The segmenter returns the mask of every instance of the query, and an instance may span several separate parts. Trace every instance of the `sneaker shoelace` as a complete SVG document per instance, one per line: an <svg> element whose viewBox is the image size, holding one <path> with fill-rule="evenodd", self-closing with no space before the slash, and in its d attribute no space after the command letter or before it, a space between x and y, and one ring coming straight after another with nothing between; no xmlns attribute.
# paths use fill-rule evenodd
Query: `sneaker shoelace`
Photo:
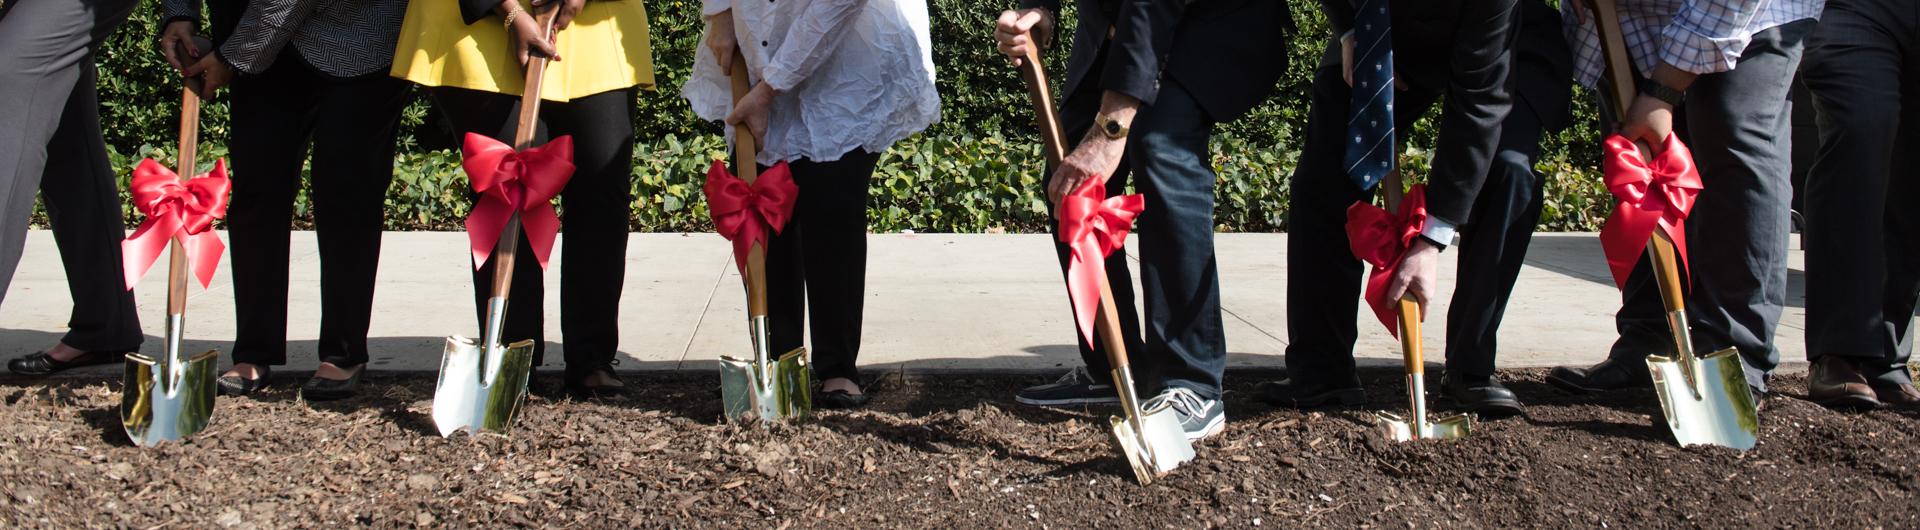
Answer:
<svg viewBox="0 0 1920 530"><path fill-rule="evenodd" d="M1061 376L1055 383L1058 385L1092 384L1092 380L1086 368L1082 367L1076 367Z"/></svg>
<svg viewBox="0 0 1920 530"><path fill-rule="evenodd" d="M1166 403L1183 416L1191 418L1201 416L1207 407L1206 401L1190 390L1183 388L1173 388L1158 396L1148 404L1149 409L1161 403Z"/></svg>

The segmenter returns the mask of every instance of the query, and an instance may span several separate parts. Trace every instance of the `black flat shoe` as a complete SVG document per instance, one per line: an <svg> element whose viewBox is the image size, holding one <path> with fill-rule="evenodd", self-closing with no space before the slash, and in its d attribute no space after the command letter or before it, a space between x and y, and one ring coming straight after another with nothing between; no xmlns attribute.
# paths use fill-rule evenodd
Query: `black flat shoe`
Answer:
<svg viewBox="0 0 1920 530"><path fill-rule="evenodd" d="M14 374L40 376L83 367L118 363L124 360L124 352L86 352L70 360L62 361L53 358L45 352L36 352L25 357L8 361L8 370Z"/></svg>
<svg viewBox="0 0 1920 530"><path fill-rule="evenodd" d="M367 370L364 364L357 367L353 374L347 379L342 380L321 378L317 376L309 379L301 388L301 395L303 399L310 401L326 401L344 399L352 397L356 394L358 384Z"/></svg>
<svg viewBox="0 0 1920 530"><path fill-rule="evenodd" d="M1650 375L1644 363L1637 360L1631 362L1610 358L1588 368L1564 367L1554 368L1546 378L1547 382L1555 386L1574 393L1596 393L1637 387L1650 388L1652 383Z"/></svg>
<svg viewBox="0 0 1920 530"><path fill-rule="evenodd" d="M624 385L617 386L613 385L589 385L584 382L595 373L602 373L607 378L617 382L621 380L609 369L599 369L578 380L569 380L564 385L567 394L576 399L592 400L619 397L625 395L626 389Z"/></svg>
<svg viewBox="0 0 1920 530"><path fill-rule="evenodd" d="M1279 381L1271 381L1258 384L1255 389L1257 399L1270 405L1281 407L1308 409L1331 405L1350 406L1363 404L1366 400L1365 392L1357 382L1348 381L1343 384L1311 384L1299 382L1292 378Z"/></svg>
<svg viewBox="0 0 1920 530"><path fill-rule="evenodd" d="M228 396L245 396L254 392L265 389L271 385L271 368L262 366L260 378L250 379L235 375L218 377L215 382L218 394Z"/></svg>
<svg viewBox="0 0 1920 530"><path fill-rule="evenodd" d="M871 396L867 394L854 394L845 390L822 391L819 399L820 407L828 409L852 409L862 407L869 403Z"/></svg>
<svg viewBox="0 0 1920 530"><path fill-rule="evenodd" d="M1457 377L1450 374L1443 377L1442 392L1461 408L1479 415L1500 417L1516 415L1522 413L1522 406L1513 392L1504 386L1494 377L1471 381L1464 377Z"/></svg>

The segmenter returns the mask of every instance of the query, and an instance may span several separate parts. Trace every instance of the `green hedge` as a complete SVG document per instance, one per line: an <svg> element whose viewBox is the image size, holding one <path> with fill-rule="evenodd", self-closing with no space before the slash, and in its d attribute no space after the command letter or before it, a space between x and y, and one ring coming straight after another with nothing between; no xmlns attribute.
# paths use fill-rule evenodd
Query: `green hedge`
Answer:
<svg viewBox="0 0 1920 530"><path fill-rule="evenodd" d="M1040 191L1042 158L1020 79L993 48L988 29L999 11L1014 3L1010 0L929 0L942 121L927 131L896 145L881 160L869 207L874 231L968 232L1037 230L1046 214ZM688 75L701 30L697 2L686 0L645 0L649 4L659 89L641 93L633 118L638 130L632 186L636 203L631 226L638 231L702 231L710 229L700 188L707 164L724 150L716 125L695 119L677 91ZM1219 127L1212 164L1220 176L1216 220L1221 231L1284 231L1288 176L1298 157L1298 139L1305 124L1312 58L1318 57L1325 33L1323 20L1309 2L1296 2L1295 17L1303 32L1290 49L1291 65L1274 98L1242 120ZM132 165L143 157L167 158L173 147L178 94L176 78L153 49L158 17L156 3L143 2L133 18L100 49L100 94L108 144L124 181ZM393 230L457 230L469 206L452 136L426 100L416 97L404 112L395 181L388 198L388 225ZM1590 104L1578 109L1582 125L1546 140L1538 168L1548 180L1549 200L1540 225L1547 230L1596 230L1609 202L1594 167L1597 156ZM222 141L228 134L226 103L218 97L203 109L203 165L226 153ZM1430 119L1410 133L1411 146L1433 145ZM1425 167L1426 152L1416 147L1408 149L1404 163L1414 173ZM304 190L296 210L296 224L305 226L309 220ZM1065 59L1065 46L1055 46L1047 59L1057 70Z"/></svg>

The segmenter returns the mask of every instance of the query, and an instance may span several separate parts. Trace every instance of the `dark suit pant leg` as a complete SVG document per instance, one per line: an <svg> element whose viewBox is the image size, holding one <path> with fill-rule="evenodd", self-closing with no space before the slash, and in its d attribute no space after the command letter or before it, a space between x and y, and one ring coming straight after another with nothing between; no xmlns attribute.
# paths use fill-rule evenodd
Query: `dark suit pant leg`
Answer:
<svg viewBox="0 0 1920 530"><path fill-rule="evenodd" d="M0 114L9 121L0 130L0 300L4 295L22 254L36 196L41 191L41 179L47 168L50 142L63 123L72 98L82 98L81 107L98 108L90 90L78 90L85 72L93 68L90 46L109 35L129 14L136 3L125 0L45 0L29 2L8 2L0 19L0 80ZM96 126L79 132L98 141L100 133Z"/></svg>
<svg viewBox="0 0 1920 530"><path fill-rule="evenodd" d="M1689 101L1684 105L1685 135L1706 185L1687 221L1691 288L1689 308L1696 351L1705 353L1729 347L1738 349L1746 367L1748 384L1764 390L1767 376L1778 363L1779 352L1773 340L1785 304L1790 204L1790 136L1780 132L1790 129L1789 85L1800 61L1802 43L1814 25L1812 20L1802 20L1757 33L1733 71L1701 77L1689 91Z"/></svg>
<svg viewBox="0 0 1920 530"><path fill-rule="evenodd" d="M523 233L519 238L506 313L502 322L502 342L509 344L522 340L532 340L534 351L533 366L544 365L544 290L542 269L531 250L531 244ZM511 145L516 130L519 97L453 87L436 87L429 92L434 103L462 139L468 133L483 135ZM485 261L474 269L473 279L477 332L474 336L484 340L496 263L490 252ZM542 141L536 132L536 143Z"/></svg>
<svg viewBox="0 0 1920 530"><path fill-rule="evenodd" d="M1122 335L1127 352L1144 352L1141 341L1140 322L1130 262L1124 250L1115 250L1104 263L1115 304L1119 310ZM1064 101L1060 112L1063 127L1070 142L1076 144L1090 129L1098 107L1100 92L1090 84ZM1112 367L1107 357L1107 348L1097 340L1090 342L1073 327L1077 350L1091 378L1098 384L1108 384L1112 378ZM1064 280L1071 262L1071 247L1058 241L1058 221L1053 217L1056 204L1048 204L1048 233L1055 235L1054 245L1063 280L1062 295L1066 294ZM1108 197L1124 194L1132 171L1131 157L1124 155L1114 175L1108 177L1107 192ZM1039 191L1044 197L1054 168L1050 166L1038 181ZM1071 298L1062 296L1068 316L1066 322L1073 322ZM1128 142L1140 142L1140 137L1134 136Z"/></svg>
<svg viewBox="0 0 1920 530"><path fill-rule="evenodd" d="M854 150L829 163L800 159L789 164L800 194L791 221L768 249L769 322L774 356L800 346L803 327L811 334L813 372L816 379L846 378L859 382L857 363L862 336L867 248L866 243L868 187L880 154Z"/></svg>
<svg viewBox="0 0 1920 530"><path fill-rule="evenodd" d="M1342 166L1343 148L1346 142L1350 91L1342 78L1337 48L1329 49L1315 70L1305 148L1290 182L1287 249L1288 282L1287 301L1288 344L1285 356L1288 378L1303 384L1358 385L1352 353L1357 336L1356 318L1361 290L1362 263L1354 258L1344 230L1348 206L1372 195L1355 185Z"/></svg>
<svg viewBox="0 0 1920 530"><path fill-rule="evenodd" d="M1189 92L1176 81L1166 80L1152 105L1141 107L1126 150L1138 188L1147 204L1137 222L1141 264L1141 288L1145 296L1144 355L1138 356L1140 372L1168 387L1182 387L1210 400L1220 398L1226 355L1213 229L1215 176L1209 162L1208 142L1214 123ZM1142 384L1142 391L1157 392L1160 385Z"/></svg>
<svg viewBox="0 0 1920 530"><path fill-rule="evenodd" d="M1494 376L1496 362L1498 330L1531 241L1543 203L1543 182L1531 167L1538 155L1542 124L1533 110L1521 104L1504 121L1501 141L1489 175L1479 195L1460 242L1456 285L1449 311L1446 333L1446 371L1450 377L1456 374L1476 380Z"/></svg>
<svg viewBox="0 0 1920 530"><path fill-rule="evenodd" d="M1808 177L1805 199L1807 214L1807 352L1810 362L1828 354L1849 357L1871 375L1891 384L1910 382L1905 365L1920 266L1914 254L1920 247L1919 217L1901 208L1886 208L1889 198L1913 197L1917 186L1912 148L1920 139L1920 54L1911 50L1920 40L1912 35L1920 28L1915 12L1903 3L1880 0L1836 0L1830 3L1807 47L1803 78L1815 99L1821 131L1820 154Z"/></svg>
<svg viewBox="0 0 1920 530"><path fill-rule="evenodd" d="M346 367L369 361L368 338L384 222L385 199L392 178L396 128L407 88L402 81L380 74L330 81L319 95L313 145L311 192L320 259L322 317L317 348L319 360Z"/></svg>
<svg viewBox="0 0 1920 530"><path fill-rule="evenodd" d="M281 365L286 363L291 218L302 167L317 120L317 103L320 97L319 79L304 66L288 61L257 75L241 75L229 89L232 133L229 138L232 190L227 216L231 272L235 299L236 339L232 352L233 362L263 365Z"/></svg>
<svg viewBox="0 0 1920 530"><path fill-rule="evenodd" d="M619 344L619 307L624 281L632 191L633 109L637 89L621 89L579 98L564 104L547 103L542 112L553 137L572 135L575 144L574 159L576 170L561 195L563 210L560 279L561 327L568 380L582 379L596 370L611 370Z"/></svg>
<svg viewBox="0 0 1920 530"><path fill-rule="evenodd" d="M48 161L41 187L54 238L59 248L73 304L68 331L60 342L84 351L122 352L138 350L143 338L132 292L125 287L120 242L125 236L117 181L100 132L94 70L89 60L49 147Z"/></svg>

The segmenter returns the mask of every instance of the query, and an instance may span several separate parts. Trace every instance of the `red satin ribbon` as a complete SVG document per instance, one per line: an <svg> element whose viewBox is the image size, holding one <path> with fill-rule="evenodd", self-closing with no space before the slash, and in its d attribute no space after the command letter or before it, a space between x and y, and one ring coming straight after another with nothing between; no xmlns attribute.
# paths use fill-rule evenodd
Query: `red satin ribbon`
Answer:
<svg viewBox="0 0 1920 530"><path fill-rule="evenodd" d="M736 267L744 273L748 252L754 243L766 243L769 228L774 234L780 233L791 216L799 191L786 162L781 162L760 173L755 182L750 185L730 172L722 161L716 160L709 170L704 190L708 200L710 213L717 233L733 242Z"/></svg>
<svg viewBox="0 0 1920 530"><path fill-rule="evenodd" d="M1654 230L1657 226L1673 240L1680 261L1679 266L1683 278L1686 270L1686 246L1684 222L1703 185L1688 148L1673 134L1663 142L1663 151L1646 162L1633 141L1616 134L1605 139L1603 164L1606 186L1618 200L1615 208L1604 225L1600 235L1607 261L1618 286L1624 288L1629 275L1646 249Z"/></svg>
<svg viewBox="0 0 1920 530"><path fill-rule="evenodd" d="M1371 265L1372 269L1367 279L1364 299L1393 336L1398 337L1399 332L1395 319L1398 311L1396 301L1386 296L1389 281L1400 265L1411 243L1423 230L1427 219L1424 185L1414 185L1406 192L1396 213L1390 213L1383 208L1366 201L1357 202L1348 208L1346 229L1351 249L1355 257Z"/></svg>
<svg viewBox="0 0 1920 530"><path fill-rule="evenodd" d="M1096 340L1094 334L1095 322L1101 300L1099 283L1106 275L1104 259L1123 246L1134 220L1144 208L1144 198L1138 194L1106 197L1106 177L1094 174L1077 189L1062 199L1059 210L1059 240L1069 245L1071 252L1068 270L1068 286L1078 328L1090 345Z"/></svg>
<svg viewBox="0 0 1920 530"><path fill-rule="evenodd" d="M465 222L475 269L484 265L501 237L510 218L517 212L535 256L542 269L546 267L559 229L559 221L549 201L565 187L575 169L572 159L573 148L570 135L558 137L543 146L516 152L509 146L486 136L470 133L465 136L462 167L469 177L472 188L482 196Z"/></svg>
<svg viewBox="0 0 1920 530"><path fill-rule="evenodd" d="M187 255L192 272L204 288L209 286L225 246L212 229L213 221L224 217L231 184L224 167L224 161L217 161L210 172L182 182L177 174L151 159L145 159L135 169L130 186L135 207L148 217L122 244L125 285L130 290L151 268L171 240L179 238Z"/></svg>

